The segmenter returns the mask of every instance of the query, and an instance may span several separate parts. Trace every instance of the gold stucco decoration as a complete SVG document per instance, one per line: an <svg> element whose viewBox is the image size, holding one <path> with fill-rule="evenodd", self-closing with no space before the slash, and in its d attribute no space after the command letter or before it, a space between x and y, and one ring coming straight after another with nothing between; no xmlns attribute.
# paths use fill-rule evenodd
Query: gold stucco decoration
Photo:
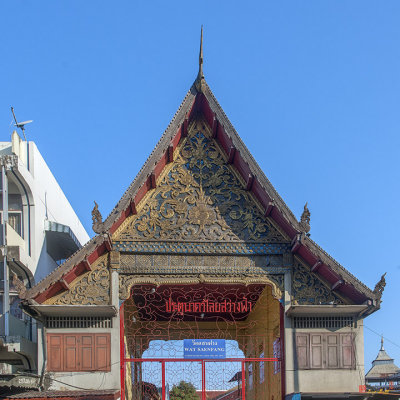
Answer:
<svg viewBox="0 0 400 400"><path fill-rule="evenodd" d="M103 256L99 262L92 266L92 271L88 272L80 277L71 284L70 290L64 292L52 298L47 304L66 305L105 305L110 304L110 273L107 264L107 258Z"/></svg>
<svg viewBox="0 0 400 400"><path fill-rule="evenodd" d="M336 295L314 274L300 262L295 262L294 265L292 279L292 291L293 301L297 304L303 305L338 304L344 304L343 300Z"/></svg>
<svg viewBox="0 0 400 400"><path fill-rule="evenodd" d="M266 243L275 242L285 242L284 238L278 231L263 215L263 211L251 193L246 190L244 181L227 162L226 157L211 136L203 123L197 123L190 128L188 137L184 139L174 157L174 161L159 179L157 185L139 205L138 214L130 218L114 235L113 239L121 241L191 241L258 242Z"/></svg>

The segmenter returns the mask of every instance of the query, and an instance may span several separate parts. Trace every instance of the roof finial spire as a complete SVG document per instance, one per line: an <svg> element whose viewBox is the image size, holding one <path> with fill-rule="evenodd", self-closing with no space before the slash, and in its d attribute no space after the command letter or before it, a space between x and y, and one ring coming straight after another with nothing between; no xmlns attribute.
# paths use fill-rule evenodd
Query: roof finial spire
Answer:
<svg viewBox="0 0 400 400"><path fill-rule="evenodd" d="M201 27L201 35L200 44L199 61L199 74L198 72L199 78L204 78L203 69L203 24Z"/></svg>
<svg viewBox="0 0 400 400"><path fill-rule="evenodd" d="M203 24L201 27L200 50L199 53L199 68L198 75L196 79L196 86L197 90L201 92L202 90L202 86L204 78L203 67Z"/></svg>
<svg viewBox="0 0 400 400"><path fill-rule="evenodd" d="M382 334L381 339L381 349L379 350L383 351L384 349L384 339Z"/></svg>

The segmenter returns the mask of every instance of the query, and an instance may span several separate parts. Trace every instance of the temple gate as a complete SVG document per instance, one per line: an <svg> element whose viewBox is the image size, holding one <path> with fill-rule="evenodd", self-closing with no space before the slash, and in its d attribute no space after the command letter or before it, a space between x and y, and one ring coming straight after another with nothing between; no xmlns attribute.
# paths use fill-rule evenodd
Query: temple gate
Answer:
<svg viewBox="0 0 400 400"><path fill-rule="evenodd" d="M47 376L55 389L75 388L96 389L91 398L134 400L174 400L174 392L186 390L201 399L239 400L293 399L300 394L303 399L342 397L350 392L355 395L363 383L363 318L379 309L385 282L384 274L373 290L364 285L315 243L310 237L310 213L306 204L298 221L261 170L229 121L204 79L201 48L198 76L153 152L116 206L104 221L96 203L92 213L95 237L33 288L27 289L15 276L13 282L19 293L24 310L40 321L38 351L42 385Z"/></svg>
<svg viewBox="0 0 400 400"><path fill-rule="evenodd" d="M280 398L282 387L281 371L282 355L281 305L283 274L273 274L283 263L283 253L288 251L288 242L273 224L265 220L259 205L227 161L226 156L213 139L210 128L204 119L197 118L189 125L187 136L174 152L173 160L157 181L155 190L138 204L136 215L129 217L113 235L115 246L120 252L120 286L124 288L125 301L121 308L121 356L123 360L123 386L126 399L168 398L169 391L183 380L192 384L203 400L213 393L228 399ZM226 353L223 357L185 358L184 343L188 340L208 342L221 339Z"/></svg>

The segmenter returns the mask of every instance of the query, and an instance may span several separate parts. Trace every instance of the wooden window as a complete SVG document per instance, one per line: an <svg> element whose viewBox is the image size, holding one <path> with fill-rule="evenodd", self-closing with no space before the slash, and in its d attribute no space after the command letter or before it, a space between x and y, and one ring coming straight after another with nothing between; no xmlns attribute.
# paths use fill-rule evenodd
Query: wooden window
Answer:
<svg viewBox="0 0 400 400"><path fill-rule="evenodd" d="M47 338L48 362L47 367L48 371L110 371L110 333L88 334L58 334L48 333Z"/></svg>
<svg viewBox="0 0 400 400"><path fill-rule="evenodd" d="M341 353L341 357L342 363L344 368L354 368L355 360L353 346L353 338L351 334L343 334L340 336L341 344L340 349Z"/></svg>
<svg viewBox="0 0 400 400"><path fill-rule="evenodd" d="M48 359L48 366L51 366L51 369L57 371L62 371L63 360L62 343L62 339L61 335L48 335L47 339Z"/></svg>
<svg viewBox="0 0 400 400"><path fill-rule="evenodd" d="M355 364L353 337L353 333L296 333L297 369L355 369Z"/></svg>
<svg viewBox="0 0 400 400"><path fill-rule="evenodd" d="M314 334L310 335L310 340L311 352L310 350L311 358L310 367L313 368L322 368L323 366L323 335L319 334Z"/></svg>
<svg viewBox="0 0 400 400"><path fill-rule="evenodd" d="M329 334L327 335L326 336L326 347L327 345L326 354L326 358L327 368L340 368L339 357L339 336L336 334Z"/></svg>
<svg viewBox="0 0 400 400"><path fill-rule="evenodd" d="M297 363L298 369L308 369L309 367L309 335L307 334L296 334L296 338L297 358Z"/></svg>

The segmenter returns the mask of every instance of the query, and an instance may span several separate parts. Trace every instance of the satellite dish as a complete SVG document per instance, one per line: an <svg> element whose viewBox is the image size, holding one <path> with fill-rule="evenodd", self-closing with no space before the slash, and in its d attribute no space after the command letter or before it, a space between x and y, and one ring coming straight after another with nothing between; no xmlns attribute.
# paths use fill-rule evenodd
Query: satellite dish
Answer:
<svg viewBox="0 0 400 400"><path fill-rule="evenodd" d="M12 108L11 106L11 110L14 118L15 123L14 126L21 129L25 140L26 142L25 129L25 125L33 122L33 120L29 120L22 122L18 122L15 115L13 106Z"/></svg>

